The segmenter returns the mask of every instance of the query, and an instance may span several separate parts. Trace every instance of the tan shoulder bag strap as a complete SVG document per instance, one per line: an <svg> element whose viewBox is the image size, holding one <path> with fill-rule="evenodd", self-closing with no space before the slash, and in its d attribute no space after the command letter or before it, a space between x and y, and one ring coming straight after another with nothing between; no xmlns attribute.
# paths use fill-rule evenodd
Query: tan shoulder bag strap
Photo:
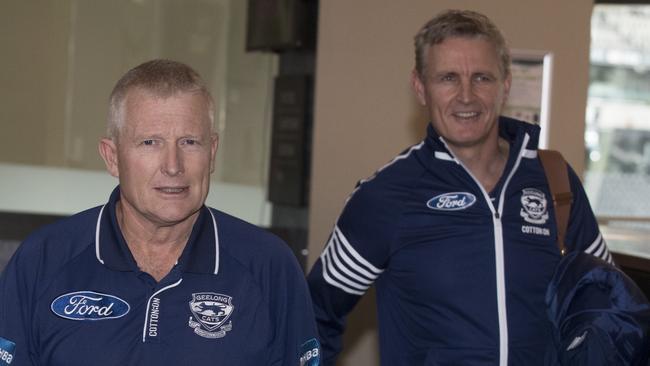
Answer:
<svg viewBox="0 0 650 366"><path fill-rule="evenodd" d="M566 249L564 240L568 224L573 196L570 187L567 164L562 155L558 151L552 150L543 150L539 149L538 154L546 175L551 193L556 215L556 221L558 233L557 244L562 255L566 254Z"/></svg>

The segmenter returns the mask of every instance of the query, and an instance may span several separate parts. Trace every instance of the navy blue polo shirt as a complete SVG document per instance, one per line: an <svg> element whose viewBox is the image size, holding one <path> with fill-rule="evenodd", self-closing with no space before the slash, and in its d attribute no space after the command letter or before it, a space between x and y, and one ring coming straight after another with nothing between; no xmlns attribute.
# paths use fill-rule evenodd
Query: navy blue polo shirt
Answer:
<svg viewBox="0 0 650 366"><path fill-rule="evenodd" d="M115 210L120 195L117 187L106 205L88 210L37 231L22 244L0 278L0 365L222 365L318 365L319 352L312 309L303 274L288 247L278 238L252 225L214 209L202 207L187 244L177 263L166 277L158 283L148 274L139 270L117 224Z"/></svg>

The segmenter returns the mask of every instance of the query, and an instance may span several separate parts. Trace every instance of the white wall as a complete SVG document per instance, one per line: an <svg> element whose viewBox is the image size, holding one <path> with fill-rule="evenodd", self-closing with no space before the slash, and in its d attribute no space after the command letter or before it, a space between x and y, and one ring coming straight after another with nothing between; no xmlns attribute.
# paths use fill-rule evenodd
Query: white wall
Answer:
<svg viewBox="0 0 650 366"><path fill-rule="evenodd" d="M0 211L22 213L69 215L107 202L110 193L119 181L106 172L76 169L0 163ZM234 184L212 181L210 188L210 192L206 201L206 205L216 208L254 224L268 227L270 223L270 207L266 200L266 191L258 186Z"/></svg>

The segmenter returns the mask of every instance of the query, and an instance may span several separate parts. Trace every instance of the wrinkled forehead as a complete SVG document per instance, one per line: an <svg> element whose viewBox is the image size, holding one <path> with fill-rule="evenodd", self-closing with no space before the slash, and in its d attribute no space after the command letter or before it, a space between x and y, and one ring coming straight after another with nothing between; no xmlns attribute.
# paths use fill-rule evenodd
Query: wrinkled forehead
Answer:
<svg viewBox="0 0 650 366"><path fill-rule="evenodd" d="M123 101L125 102L131 100L144 100L163 101L173 99L185 99L192 98L202 102L205 107L210 107L212 103L210 96L200 89L180 90L156 89L149 89L138 86L129 89L125 94Z"/></svg>
<svg viewBox="0 0 650 366"><path fill-rule="evenodd" d="M209 99L202 93L198 91L181 91L171 94L167 93L162 95L148 90L140 89L133 89L126 94L122 105L123 121L125 129L141 128L151 126L174 126L174 125L204 129L210 131L212 126L211 111L211 104Z"/></svg>
<svg viewBox="0 0 650 366"><path fill-rule="evenodd" d="M440 42L435 43L428 46L425 51L425 74L437 65L455 68L469 65L476 68L488 70L494 70L499 76L504 77L506 71L503 66L498 47L491 38L481 35L474 36L457 36L447 37Z"/></svg>
<svg viewBox="0 0 650 366"><path fill-rule="evenodd" d="M125 93L120 103L122 108L124 107L127 102L135 100L153 100L164 101L169 99L189 97L194 97L197 101L201 101L204 108L206 109L211 120L213 119L214 107L214 103L210 94L206 91L197 87L198 88L186 89L152 88L148 88L140 86L135 86L128 89Z"/></svg>
<svg viewBox="0 0 650 366"><path fill-rule="evenodd" d="M429 61L438 60L443 60L450 62L461 58L470 60L477 62L499 65L500 61L497 49L494 44L484 37L447 37L444 41L430 45L426 51L425 56Z"/></svg>

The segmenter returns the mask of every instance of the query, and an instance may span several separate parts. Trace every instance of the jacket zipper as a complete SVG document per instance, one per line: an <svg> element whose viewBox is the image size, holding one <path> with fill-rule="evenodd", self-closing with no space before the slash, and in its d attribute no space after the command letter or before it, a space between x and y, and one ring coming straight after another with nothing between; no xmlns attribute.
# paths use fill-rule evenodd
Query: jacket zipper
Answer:
<svg viewBox="0 0 650 366"><path fill-rule="evenodd" d="M525 134L520 150L517 155L517 159L513 167L509 173L500 193L498 205L496 209L488 194L480 183L463 163L455 157L441 136L440 139L451 155L456 163L462 167L472 179L479 188L492 214L494 233L497 298L497 304L499 331L499 366L508 366L508 325L507 320L504 254L503 229L501 220L503 209L505 193L511 179L518 168L526 147L530 138L528 134Z"/></svg>

